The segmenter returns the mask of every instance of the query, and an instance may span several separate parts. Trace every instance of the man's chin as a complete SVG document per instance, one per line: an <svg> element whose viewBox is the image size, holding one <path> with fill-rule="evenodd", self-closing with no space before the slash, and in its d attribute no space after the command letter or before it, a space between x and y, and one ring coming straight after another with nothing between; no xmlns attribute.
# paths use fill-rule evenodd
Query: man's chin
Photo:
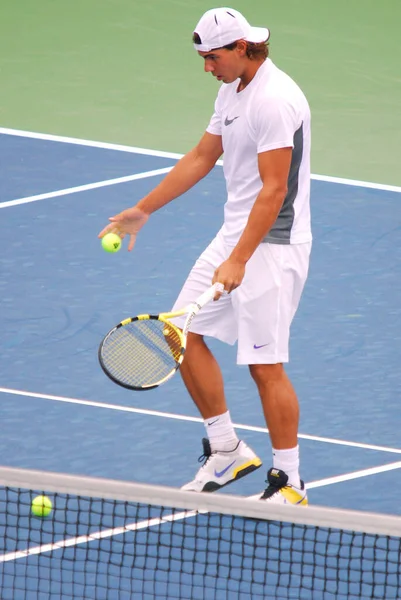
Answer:
<svg viewBox="0 0 401 600"><path fill-rule="evenodd" d="M223 83L228 84L232 83L236 80L235 79L227 77L217 77L217 80Z"/></svg>

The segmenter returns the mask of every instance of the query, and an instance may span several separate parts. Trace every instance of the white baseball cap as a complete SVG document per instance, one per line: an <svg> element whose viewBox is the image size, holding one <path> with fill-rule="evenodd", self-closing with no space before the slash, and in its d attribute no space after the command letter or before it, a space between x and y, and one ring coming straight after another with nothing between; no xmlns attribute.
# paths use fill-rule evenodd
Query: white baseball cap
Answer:
<svg viewBox="0 0 401 600"><path fill-rule="evenodd" d="M221 48L238 40L243 39L250 42L257 43L265 42L269 39L270 33L269 29L260 27L255 27L251 26L243 15L239 12L233 9L224 7L209 10L202 16L194 31L200 37L201 43L199 44L194 43L194 46L197 51L208 52L214 49Z"/></svg>

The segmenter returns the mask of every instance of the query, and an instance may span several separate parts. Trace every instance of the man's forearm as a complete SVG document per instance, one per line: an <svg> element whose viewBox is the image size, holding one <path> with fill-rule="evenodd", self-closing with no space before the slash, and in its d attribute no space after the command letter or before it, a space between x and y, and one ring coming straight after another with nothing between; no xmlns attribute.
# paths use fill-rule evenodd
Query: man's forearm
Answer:
<svg viewBox="0 0 401 600"><path fill-rule="evenodd" d="M256 249L268 233L275 222L279 213L286 194L286 190L279 189L269 190L263 188L257 198L248 218L247 224L237 244L234 248L230 256L233 261L246 264Z"/></svg>
<svg viewBox="0 0 401 600"><path fill-rule="evenodd" d="M146 213L151 214L190 189L211 171L215 163L211 160L199 155L195 147L181 159L159 184L146 196L136 206Z"/></svg>

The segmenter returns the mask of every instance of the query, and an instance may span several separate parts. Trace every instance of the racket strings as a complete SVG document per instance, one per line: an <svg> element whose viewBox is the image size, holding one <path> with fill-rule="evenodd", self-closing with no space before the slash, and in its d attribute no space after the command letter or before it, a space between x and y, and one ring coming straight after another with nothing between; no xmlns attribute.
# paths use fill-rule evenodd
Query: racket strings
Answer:
<svg viewBox="0 0 401 600"><path fill-rule="evenodd" d="M140 387L153 385L176 370L182 353L181 346L181 338L178 332L167 323L153 319L133 321L122 327L117 328L103 344L102 357L104 365L111 375L124 384L135 387Z"/></svg>

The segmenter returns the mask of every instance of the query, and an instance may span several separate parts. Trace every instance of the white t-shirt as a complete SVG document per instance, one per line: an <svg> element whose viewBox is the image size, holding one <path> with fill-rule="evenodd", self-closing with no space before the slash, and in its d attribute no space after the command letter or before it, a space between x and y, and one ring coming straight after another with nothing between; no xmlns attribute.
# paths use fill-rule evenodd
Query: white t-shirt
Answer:
<svg viewBox="0 0 401 600"><path fill-rule="evenodd" d="M307 100L298 85L286 74L275 66L269 58L260 67L251 82L242 91L237 92L239 80L229 84L222 84L215 103L215 111L207 128L208 133L222 136L224 155L224 172L227 190L227 199L224 209L224 223L220 231L227 245L235 245L245 228L250 211L262 186L258 168L258 153L285 147L293 147L292 161L288 181L288 192L277 220L263 241L280 244L292 244L308 242L312 239L310 220L310 112Z"/></svg>

